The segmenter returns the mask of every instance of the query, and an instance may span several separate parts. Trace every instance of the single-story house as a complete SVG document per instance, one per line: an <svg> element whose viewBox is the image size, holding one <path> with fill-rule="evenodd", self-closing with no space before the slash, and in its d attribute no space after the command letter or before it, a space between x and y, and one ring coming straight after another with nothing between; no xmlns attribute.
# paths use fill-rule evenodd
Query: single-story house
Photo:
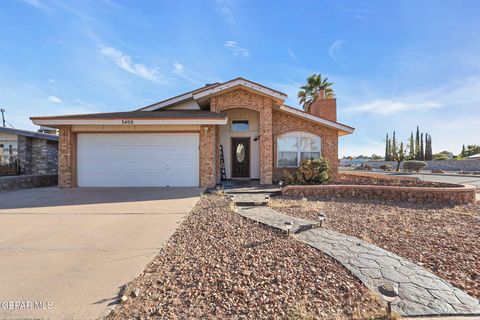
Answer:
<svg viewBox="0 0 480 320"><path fill-rule="evenodd" d="M355 129L336 121L336 100L331 98L318 100L307 113L284 104L287 94L243 78L237 78L226 82L211 84L150 105L134 111L73 115L47 116L30 118L35 124L58 128L60 133L59 162L59 186L64 187L94 187L191 186L212 187L222 179L259 179L261 184L270 184L276 179L280 179L285 170L295 169L302 159L315 159L321 156L328 160L332 174L336 174L338 166L338 137L352 133Z"/></svg>
<svg viewBox="0 0 480 320"><path fill-rule="evenodd" d="M4 127L0 127L0 175L13 174L56 174L58 166L57 160L58 158L58 145L59 137L56 135Z"/></svg>

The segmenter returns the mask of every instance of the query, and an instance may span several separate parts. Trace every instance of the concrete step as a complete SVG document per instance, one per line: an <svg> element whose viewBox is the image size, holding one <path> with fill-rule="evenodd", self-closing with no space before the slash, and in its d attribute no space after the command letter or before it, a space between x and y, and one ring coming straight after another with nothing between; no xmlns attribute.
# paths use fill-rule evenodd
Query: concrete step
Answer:
<svg viewBox="0 0 480 320"><path fill-rule="evenodd" d="M237 212L242 216L261 223L286 232L286 222L289 222L293 225L290 232L294 234L311 229L316 228L320 226L320 222L310 220L306 220L285 215L278 212L268 207L264 206L259 207L243 206L237 206Z"/></svg>
<svg viewBox="0 0 480 320"><path fill-rule="evenodd" d="M270 194L260 193L240 193L238 194L230 194L230 196L235 205L240 206L266 206L270 198Z"/></svg>

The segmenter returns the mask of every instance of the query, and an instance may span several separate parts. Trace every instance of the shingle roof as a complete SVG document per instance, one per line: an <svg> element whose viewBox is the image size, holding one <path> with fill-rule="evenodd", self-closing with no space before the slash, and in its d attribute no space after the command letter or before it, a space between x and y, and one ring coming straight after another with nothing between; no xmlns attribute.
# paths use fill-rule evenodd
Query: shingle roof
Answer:
<svg viewBox="0 0 480 320"><path fill-rule="evenodd" d="M60 139L57 135L42 133L37 132L33 131L24 130L12 128L0 127L0 132L2 132L16 135L29 137L43 139L54 141L58 141Z"/></svg>
<svg viewBox="0 0 480 320"><path fill-rule="evenodd" d="M35 117L31 117L32 120L51 119L222 119L227 117L227 115L223 113L217 113L209 111L193 110L174 110L152 111L143 111L135 110L135 111L100 113L85 114L65 115L53 116Z"/></svg>

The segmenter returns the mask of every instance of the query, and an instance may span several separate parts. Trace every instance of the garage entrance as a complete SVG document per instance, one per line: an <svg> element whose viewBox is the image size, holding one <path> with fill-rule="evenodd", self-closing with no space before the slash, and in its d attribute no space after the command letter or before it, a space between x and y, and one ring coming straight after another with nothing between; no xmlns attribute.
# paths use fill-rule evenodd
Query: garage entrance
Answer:
<svg viewBox="0 0 480 320"><path fill-rule="evenodd" d="M199 133L78 133L77 138L77 179L79 187L152 187L175 186L199 186Z"/></svg>

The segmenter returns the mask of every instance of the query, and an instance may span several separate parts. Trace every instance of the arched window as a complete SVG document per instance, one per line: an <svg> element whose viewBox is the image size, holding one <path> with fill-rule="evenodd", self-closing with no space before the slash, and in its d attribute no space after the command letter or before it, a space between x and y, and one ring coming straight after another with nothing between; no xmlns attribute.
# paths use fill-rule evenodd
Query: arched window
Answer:
<svg viewBox="0 0 480 320"><path fill-rule="evenodd" d="M280 136L277 139L277 167L298 167L302 160L310 160L319 159L321 156L321 141L320 137L306 132L291 132Z"/></svg>

